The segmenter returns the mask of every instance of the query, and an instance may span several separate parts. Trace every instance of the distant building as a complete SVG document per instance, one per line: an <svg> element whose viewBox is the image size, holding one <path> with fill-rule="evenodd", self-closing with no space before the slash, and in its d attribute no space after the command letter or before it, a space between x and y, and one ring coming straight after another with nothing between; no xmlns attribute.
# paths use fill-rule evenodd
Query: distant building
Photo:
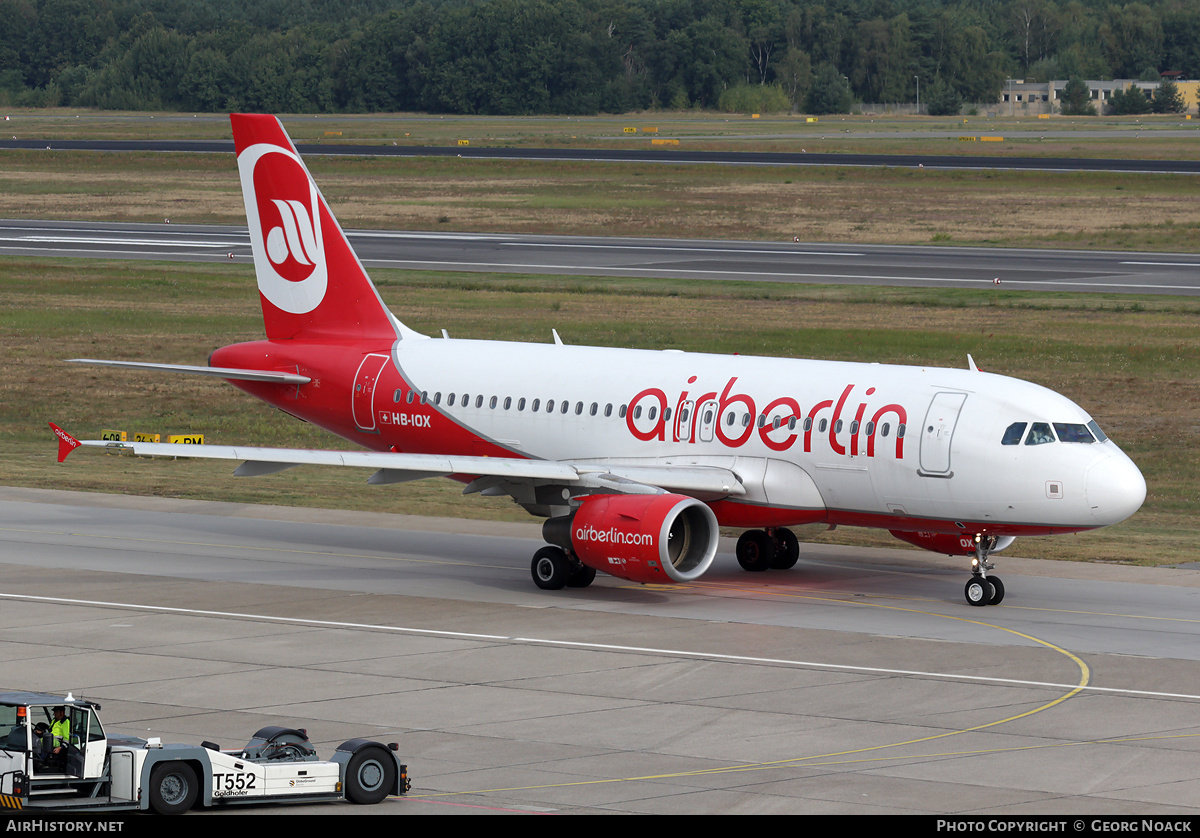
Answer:
<svg viewBox="0 0 1200 838"><path fill-rule="evenodd" d="M1067 80L1057 80L1046 82L1037 82L1009 79L1005 83L998 101L1000 106L999 115L1011 114L1034 115L1060 112L1062 93L1067 84ZM1158 87L1159 83L1126 79L1110 80L1085 80L1098 113L1103 113L1104 105L1115 92L1138 87L1148 96ZM1200 81L1187 81L1178 70L1161 73L1162 79L1174 81L1188 108L1188 113L1197 113L1197 92L1200 88Z"/></svg>

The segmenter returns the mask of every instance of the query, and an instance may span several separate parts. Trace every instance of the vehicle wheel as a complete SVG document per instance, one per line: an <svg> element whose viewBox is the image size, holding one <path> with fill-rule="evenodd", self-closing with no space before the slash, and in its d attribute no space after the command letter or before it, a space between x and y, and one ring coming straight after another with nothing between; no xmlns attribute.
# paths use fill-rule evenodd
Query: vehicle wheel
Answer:
<svg viewBox="0 0 1200 838"><path fill-rule="evenodd" d="M772 561L775 553L773 540L762 530L748 530L739 538L736 549L736 556L741 567L745 570L753 572L767 571L772 565Z"/></svg>
<svg viewBox="0 0 1200 838"><path fill-rule="evenodd" d="M773 534L775 553L770 565L772 569L791 569L798 561L800 550L797 537L791 530L784 528L777 528Z"/></svg>
<svg viewBox="0 0 1200 838"><path fill-rule="evenodd" d="M573 569L567 579L566 586L576 588L583 588L588 586L594 581L597 571L593 568L586 565L582 565Z"/></svg>
<svg viewBox="0 0 1200 838"><path fill-rule="evenodd" d="M381 747L364 747L354 755L347 766L346 781L346 798L357 804L375 804L384 800L395 785L395 762L391 755Z"/></svg>
<svg viewBox="0 0 1200 838"><path fill-rule="evenodd" d="M190 809L197 799L199 788L196 775L193 769L185 763L177 762L167 762L156 765L151 772L149 794L150 808L157 814L180 814Z"/></svg>
<svg viewBox="0 0 1200 838"><path fill-rule="evenodd" d="M531 563L531 575L536 585L540 588L546 590L558 590L564 587L572 570L571 565L564 552L558 547L548 546L542 548L535 553Z"/></svg>
<svg viewBox="0 0 1200 838"><path fill-rule="evenodd" d="M1003 600L1005 592L1004 586L999 577L993 576L988 576L987 581L993 586L993 593L988 601L987 605L997 605Z"/></svg>
<svg viewBox="0 0 1200 838"><path fill-rule="evenodd" d="M973 606L982 606L987 605L994 594L994 589L990 582L982 577L978 576L974 576L966 585L964 591L965 596L968 603Z"/></svg>

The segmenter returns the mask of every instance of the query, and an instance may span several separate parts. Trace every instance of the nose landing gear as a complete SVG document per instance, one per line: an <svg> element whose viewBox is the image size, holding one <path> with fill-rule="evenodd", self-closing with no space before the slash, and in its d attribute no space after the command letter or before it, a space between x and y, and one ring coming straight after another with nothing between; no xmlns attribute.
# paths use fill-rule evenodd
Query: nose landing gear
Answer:
<svg viewBox="0 0 1200 838"><path fill-rule="evenodd" d="M972 578L966 583L964 594L968 604L973 606L996 605L1003 601L1005 590L1001 578L987 573L995 568L987 559L990 552L995 546L997 541L996 537L976 534L975 539L975 555L972 561Z"/></svg>

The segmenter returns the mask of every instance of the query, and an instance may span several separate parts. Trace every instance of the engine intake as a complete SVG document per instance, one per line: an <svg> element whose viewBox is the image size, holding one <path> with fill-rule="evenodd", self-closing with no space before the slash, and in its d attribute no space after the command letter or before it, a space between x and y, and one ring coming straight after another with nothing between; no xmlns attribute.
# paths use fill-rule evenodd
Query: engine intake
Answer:
<svg viewBox="0 0 1200 838"><path fill-rule="evenodd" d="M715 557L718 544L719 530L715 515L707 505L693 498L675 494L654 495L597 495L586 497L570 520L569 547L585 565L623 579L644 583L678 583L694 581L707 571ZM552 522L547 522L544 532L551 528Z"/></svg>

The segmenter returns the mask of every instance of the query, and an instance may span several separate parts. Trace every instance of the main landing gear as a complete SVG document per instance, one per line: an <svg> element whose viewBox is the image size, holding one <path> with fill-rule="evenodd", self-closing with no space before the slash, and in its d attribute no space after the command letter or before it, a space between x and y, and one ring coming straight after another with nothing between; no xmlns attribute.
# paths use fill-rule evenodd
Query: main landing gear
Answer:
<svg viewBox="0 0 1200 838"><path fill-rule="evenodd" d="M764 530L749 530L743 533L737 542L736 551L737 560L744 570L755 572L765 571L769 569L790 569L797 563L799 555L798 539L792 531L784 528L771 528Z"/></svg>
<svg viewBox="0 0 1200 838"><path fill-rule="evenodd" d="M967 603L973 606L996 605L1004 599L1005 587L999 577L987 573L995 568L987 559L990 552L995 546L997 539L993 536L985 536L977 534L975 538L976 550L972 563L972 577L966 584L964 592Z"/></svg>
<svg viewBox="0 0 1200 838"><path fill-rule="evenodd" d="M545 590L558 590L564 587L584 588L591 584L595 577L596 570L583 564L578 558L557 546L546 546L536 551L531 563L531 573L533 580L538 587Z"/></svg>

